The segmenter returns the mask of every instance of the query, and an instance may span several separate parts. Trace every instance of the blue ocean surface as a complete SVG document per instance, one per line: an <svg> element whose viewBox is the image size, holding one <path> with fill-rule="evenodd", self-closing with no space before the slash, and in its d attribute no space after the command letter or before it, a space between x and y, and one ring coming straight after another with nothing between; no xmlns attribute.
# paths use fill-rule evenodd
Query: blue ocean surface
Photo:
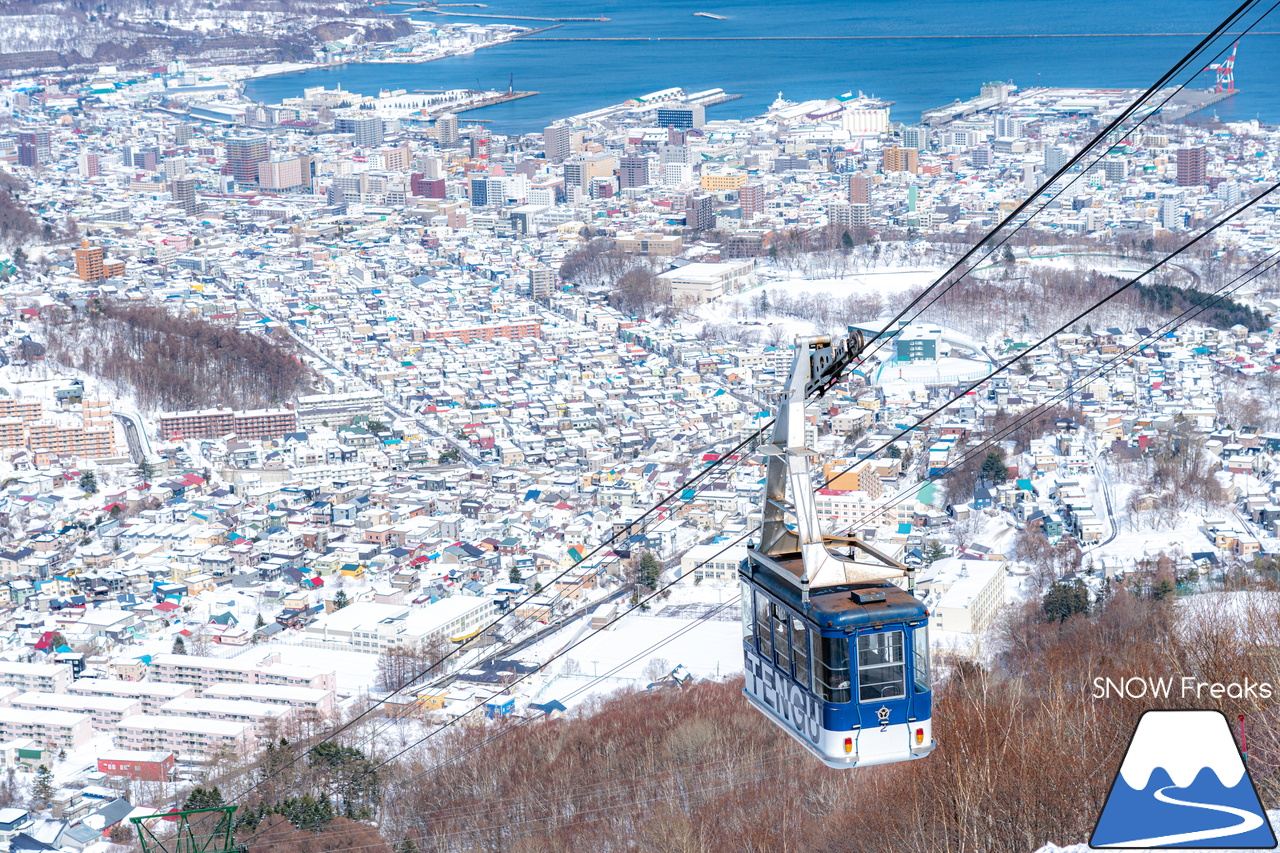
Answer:
<svg viewBox="0 0 1280 853"><path fill-rule="evenodd" d="M1167 771L1156 767L1143 790L1130 789L1122 776L1117 777L1090 843L1094 847L1105 847L1133 841L1210 830L1225 830L1243 823L1239 816L1209 809L1163 802L1156 798L1156 792L1163 790L1168 797L1182 802L1234 807L1263 817L1262 825L1246 832L1224 834L1211 840L1191 840L1163 845L1172 848L1220 849L1243 848L1275 848L1276 841L1247 774L1232 788L1225 787L1212 770L1205 768L1198 773L1191 786L1176 789Z"/></svg>
<svg viewBox="0 0 1280 853"><path fill-rule="evenodd" d="M519 41L425 64L353 64L253 80L246 92L266 103L301 94L304 87L336 84L365 95L384 89L505 88L513 75L515 89L539 91L540 95L471 112L466 117L490 119L496 133L538 132L553 120L619 103L632 97L675 85L690 92L717 87L744 97L708 109L709 119L760 115L781 91L790 100L823 98L860 90L895 102L891 118L914 123L922 111L976 95L982 82L1011 79L1020 86L1146 88L1200 40L1194 35L1214 28L1237 3L1134 0L1125 3L1047 0L732 0L489 0L487 8L459 7L453 11L497 16L608 17L612 20L565 23L538 37L622 41ZM1255 118L1280 123L1280 88L1271 84L1280 62L1280 10L1241 42L1236 68L1238 94L1212 108L1223 121ZM420 20L490 23L502 20L428 15L414 10L410 16ZM1195 79L1198 89L1212 86L1213 74L1201 72ZM725 16L723 21L693 15L699 10ZM868 40L830 40L834 36L875 36ZM552 26L548 23L506 20L529 26ZM743 40L763 36L794 40ZM1087 33L1085 38L1045 37ZM971 38L998 35L1018 38Z"/></svg>

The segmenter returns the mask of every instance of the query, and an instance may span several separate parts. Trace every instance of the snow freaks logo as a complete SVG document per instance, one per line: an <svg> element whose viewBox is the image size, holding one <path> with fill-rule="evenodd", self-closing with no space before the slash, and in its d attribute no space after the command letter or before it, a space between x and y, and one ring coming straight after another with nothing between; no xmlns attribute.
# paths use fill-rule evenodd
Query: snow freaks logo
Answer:
<svg viewBox="0 0 1280 853"><path fill-rule="evenodd" d="M1147 711L1139 721L1089 844L1095 848L1122 848L1275 849L1276 841L1225 717L1218 711Z"/></svg>

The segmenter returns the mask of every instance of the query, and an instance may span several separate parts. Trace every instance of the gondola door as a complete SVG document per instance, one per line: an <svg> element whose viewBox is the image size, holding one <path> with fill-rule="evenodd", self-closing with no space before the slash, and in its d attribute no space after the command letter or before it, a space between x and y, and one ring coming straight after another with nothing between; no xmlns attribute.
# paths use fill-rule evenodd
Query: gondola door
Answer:
<svg viewBox="0 0 1280 853"><path fill-rule="evenodd" d="M860 728L857 739L858 764L871 764L910 758L910 687L907 663L907 643L905 626L891 625L879 629L864 631L853 638L852 656L856 663L856 696Z"/></svg>

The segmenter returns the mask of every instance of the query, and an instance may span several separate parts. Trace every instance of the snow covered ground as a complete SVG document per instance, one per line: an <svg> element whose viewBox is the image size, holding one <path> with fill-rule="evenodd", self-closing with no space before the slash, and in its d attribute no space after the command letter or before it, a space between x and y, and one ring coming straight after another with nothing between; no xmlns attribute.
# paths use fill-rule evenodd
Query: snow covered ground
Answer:
<svg viewBox="0 0 1280 853"><path fill-rule="evenodd" d="M765 279L754 288L725 299L741 299L756 296L761 289L783 288L790 292L820 293L842 298L855 294L865 296L876 292L883 297L931 284L942 271L932 267L903 267L867 271L834 278L807 278L795 273L789 277Z"/></svg>
<svg viewBox="0 0 1280 853"><path fill-rule="evenodd" d="M592 697L606 695L626 687L643 687L680 665L696 678L719 678L741 671L742 657L737 585L708 583L698 584L679 584L672 588L672 595L644 612L634 611L600 631L585 628L581 619L527 650L521 657L542 662L574 642L581 641L554 664L547 681L534 693L533 702L557 700L570 707ZM697 621L722 604L722 608L702 622ZM620 613L629 605L619 602Z"/></svg>

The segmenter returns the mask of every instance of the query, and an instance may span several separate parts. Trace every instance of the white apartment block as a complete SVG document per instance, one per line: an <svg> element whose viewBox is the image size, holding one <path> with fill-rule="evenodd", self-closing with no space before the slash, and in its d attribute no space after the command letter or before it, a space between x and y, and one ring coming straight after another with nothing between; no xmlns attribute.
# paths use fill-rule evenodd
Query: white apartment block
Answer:
<svg viewBox="0 0 1280 853"><path fill-rule="evenodd" d="M65 664L49 664L0 661L0 686L9 686L25 691L60 693L66 692L72 681L72 666Z"/></svg>
<svg viewBox="0 0 1280 853"><path fill-rule="evenodd" d="M249 724L185 716L164 716L144 714L126 718L116 727L115 746L120 749L173 751L180 762L209 762L222 753L237 755L248 755L254 747L253 727Z"/></svg>
<svg viewBox="0 0 1280 853"><path fill-rule="evenodd" d="M312 711L322 716L332 715L335 709L335 691L269 684L220 684L206 688L202 694L205 699L250 700L261 702L287 705L295 709Z"/></svg>
<svg viewBox="0 0 1280 853"><path fill-rule="evenodd" d="M292 710L289 706L246 700L202 698L175 699L163 705L160 712L160 716L179 716L252 725L257 736L268 735L273 727L276 732L283 732L292 718Z"/></svg>
<svg viewBox="0 0 1280 853"><path fill-rule="evenodd" d="M142 702L137 698L34 692L25 692L11 700L12 707L44 711L56 711L90 715L94 732L111 731L123 718L143 712Z"/></svg>
<svg viewBox="0 0 1280 853"><path fill-rule="evenodd" d="M1003 561L966 560L961 562L961 573L942 594L933 610L936 629L951 632L980 634L986 631L1006 602L1006 570Z"/></svg>
<svg viewBox="0 0 1280 853"><path fill-rule="evenodd" d="M746 558L746 544L735 545L727 548L723 545L714 543L692 546L681 556L681 578L691 573L697 578L705 580L724 581L732 581L738 577L738 567L741 561Z"/></svg>
<svg viewBox="0 0 1280 853"><path fill-rule="evenodd" d="M872 527L895 526L901 523L911 523L914 514L915 500L894 501L890 498L873 498L869 492L858 490L819 489L815 496L815 503L819 517L825 521L829 530L841 530L851 526L861 529Z"/></svg>
<svg viewBox="0 0 1280 853"><path fill-rule="evenodd" d="M128 699L135 699L141 703L141 709L136 713L151 714L158 713L161 706L174 699L192 697L196 696L196 688L187 685L150 682L139 682L111 679L80 678L71 683L68 693L76 695L110 697Z"/></svg>
<svg viewBox="0 0 1280 853"><path fill-rule="evenodd" d="M34 710L30 708L0 707L0 741L29 738L50 749L74 749L88 742L93 736L93 721L88 714L60 711Z"/></svg>
<svg viewBox="0 0 1280 853"><path fill-rule="evenodd" d="M412 607L371 602L356 602L318 619L305 629L308 638L359 650L378 651L389 646L418 643L434 635L457 641L474 635L484 628L497 613L497 598L454 595L424 607Z"/></svg>
<svg viewBox="0 0 1280 853"><path fill-rule="evenodd" d="M288 666L278 662L278 655L270 655L257 662L188 655L160 654L152 659L151 680L159 682L188 685L201 689L219 684L268 684L326 690L335 690L336 678L334 672L323 672L307 667Z"/></svg>

